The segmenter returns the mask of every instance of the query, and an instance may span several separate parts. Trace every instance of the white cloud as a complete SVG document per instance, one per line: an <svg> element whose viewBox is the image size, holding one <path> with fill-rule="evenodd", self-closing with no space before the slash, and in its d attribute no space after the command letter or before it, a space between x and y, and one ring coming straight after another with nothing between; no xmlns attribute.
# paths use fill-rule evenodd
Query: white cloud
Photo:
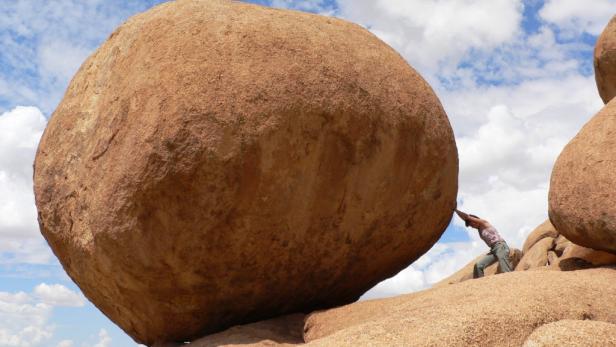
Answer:
<svg viewBox="0 0 616 347"><path fill-rule="evenodd" d="M431 248L427 253L415 262L395 276L380 283L362 296L361 300L393 296L425 289L430 287L435 283L454 273L480 254L487 252L486 248L482 241L476 236L477 232L469 232L475 240L468 242L444 243L438 243Z"/></svg>
<svg viewBox="0 0 616 347"><path fill-rule="evenodd" d="M460 207L492 221L512 246L520 247L527 233L547 218L547 197L549 180L552 167L561 150L591 116L603 106L597 95L593 77L572 75L563 79L549 78L525 82L515 86L497 86L445 93L446 107L456 130L460 162L460 189L459 193Z"/></svg>
<svg viewBox="0 0 616 347"><path fill-rule="evenodd" d="M50 339L53 333L53 327L48 323L52 310L52 306L42 303L33 301L30 295L22 292L12 293L0 292L0 346L15 346L22 347L39 346L44 342Z"/></svg>
<svg viewBox="0 0 616 347"><path fill-rule="evenodd" d="M542 19L556 25L561 29L572 34L579 34L586 32L594 35L598 35L606 25L609 20L616 12L616 0L594 0L591 2L576 0L546 0L544 6L539 13Z"/></svg>
<svg viewBox="0 0 616 347"><path fill-rule="evenodd" d="M401 53L413 65L421 71L436 71L444 65L449 68L454 68L463 57L472 49L484 50L493 48L519 35L523 6L520 0L494 0L490 1L474 0L452 1L428 0L379 0L375 1L339 0L339 16L366 26L374 33Z"/></svg>
<svg viewBox="0 0 616 347"><path fill-rule="evenodd" d="M80 294L75 292L60 284L55 284L49 285L45 283L41 283L35 287L34 294L38 299L47 304L54 306L77 307L84 306L85 298Z"/></svg>
<svg viewBox="0 0 616 347"><path fill-rule="evenodd" d="M46 119L37 107L17 107L0 115L0 262L12 261L34 263L48 263L52 258L51 253L39 232L34 201L32 177L32 167L38 142L46 125Z"/></svg>
<svg viewBox="0 0 616 347"><path fill-rule="evenodd" d="M99 332L98 337L99 335L99 341L92 347L109 347L111 346L112 338L110 337L108 333L105 329L101 329Z"/></svg>
<svg viewBox="0 0 616 347"><path fill-rule="evenodd" d="M42 283L34 288L33 293L18 292L14 293L0 292L0 346L30 347L45 346L53 336L55 328L54 324L50 321L54 307L71 307L84 305L82 296L59 284L49 285ZM62 341L57 347L67 347L72 346L71 341Z"/></svg>

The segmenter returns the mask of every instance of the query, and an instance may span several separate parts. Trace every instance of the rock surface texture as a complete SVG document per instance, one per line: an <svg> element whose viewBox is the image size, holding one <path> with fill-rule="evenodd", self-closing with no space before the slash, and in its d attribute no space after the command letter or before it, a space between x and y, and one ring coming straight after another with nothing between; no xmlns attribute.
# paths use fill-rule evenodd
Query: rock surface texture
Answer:
<svg viewBox="0 0 616 347"><path fill-rule="evenodd" d="M303 344L303 329L305 316L300 314L295 314L264 321L233 327L222 332L204 337L190 343L189 346L194 347L217 347L221 346L234 347L243 347L276 346L280 347L293 346ZM177 347L181 347L183 345L177 345Z"/></svg>
<svg viewBox="0 0 616 347"><path fill-rule="evenodd" d="M598 321L584 320L563 320L543 325L536 329L528 338L522 347L543 347L566 346L573 347L616 346L616 325L611 323Z"/></svg>
<svg viewBox="0 0 616 347"><path fill-rule="evenodd" d="M594 63L595 77L600 96L606 104L616 96L616 15L611 20L598 39L595 47L594 56Z"/></svg>
<svg viewBox="0 0 616 347"><path fill-rule="evenodd" d="M40 143L35 164L35 192L41 231L70 276L97 307L141 344L165 341L184 341L235 325L285 314L349 303L380 281L398 272L428 250L438 239L450 221L457 194L457 153L452 130L443 108L428 84L391 48L359 26L338 19L229 1L171 1L129 19L82 65L52 117Z"/></svg>
<svg viewBox="0 0 616 347"><path fill-rule="evenodd" d="M612 100L596 115L589 121L564 149L558 158L552 172L549 195L549 213L550 219L556 229L570 241L579 245L595 249L616 253L616 183L616 135L616 100Z"/></svg>

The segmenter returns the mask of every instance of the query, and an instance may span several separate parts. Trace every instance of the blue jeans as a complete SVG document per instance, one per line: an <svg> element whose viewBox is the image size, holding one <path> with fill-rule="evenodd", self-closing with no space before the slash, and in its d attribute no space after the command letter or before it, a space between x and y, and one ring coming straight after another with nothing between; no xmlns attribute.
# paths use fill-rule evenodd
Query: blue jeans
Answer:
<svg viewBox="0 0 616 347"><path fill-rule="evenodd" d="M509 260L509 248L504 241L498 242L492 246L491 251L477 262L474 267L473 278L479 278L484 276L484 269L490 265L498 261L502 272L508 272L513 271L511 264Z"/></svg>

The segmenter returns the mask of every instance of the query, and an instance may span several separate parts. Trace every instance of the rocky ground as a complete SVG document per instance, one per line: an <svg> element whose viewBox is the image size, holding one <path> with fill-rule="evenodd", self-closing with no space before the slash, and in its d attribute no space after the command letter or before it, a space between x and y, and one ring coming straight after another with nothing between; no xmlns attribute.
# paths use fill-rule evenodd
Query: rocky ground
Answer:
<svg viewBox="0 0 616 347"><path fill-rule="evenodd" d="M549 270L514 272L434 288L411 294L385 299L364 301L333 309L309 314L302 321L301 316L293 316L237 327L195 341L188 346L202 347L219 346L284 346L295 345L318 346L522 346L558 346L555 341L566 341L571 336L589 346L609 346L616 343L616 331L611 329L616 322L616 267L607 267L566 272ZM574 332L567 327L580 327L580 333Z"/></svg>

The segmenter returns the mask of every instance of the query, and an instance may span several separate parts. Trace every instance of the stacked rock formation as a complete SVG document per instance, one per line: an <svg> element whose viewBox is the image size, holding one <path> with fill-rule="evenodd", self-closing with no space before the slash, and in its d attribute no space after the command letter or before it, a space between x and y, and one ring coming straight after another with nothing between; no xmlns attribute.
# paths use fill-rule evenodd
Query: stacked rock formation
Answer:
<svg viewBox="0 0 616 347"><path fill-rule="evenodd" d="M235 325L299 311L308 311L352 302L374 285L409 265L437 241L451 218L457 194L457 153L452 130L443 108L428 84L392 49L362 27L334 18L220 0L182 0L169 2L128 20L82 65L52 117L40 143L35 164L35 192L41 230L69 275L100 310L140 343L152 344L164 341L185 341Z"/></svg>
<svg viewBox="0 0 616 347"><path fill-rule="evenodd" d="M595 51L595 73L599 91L606 105L598 114L594 116L568 144L558 158L552 172L549 195L549 216L556 229L571 241L585 247L616 253L616 180L615 172L616 166L616 140L613 135L616 131L616 102L613 98L616 88L616 16L611 21L598 40Z"/></svg>
<svg viewBox="0 0 616 347"><path fill-rule="evenodd" d="M510 255L511 262L516 271L539 270L547 270L566 271L591 268L609 265L616 265L616 254L593 249L574 244L556 230L548 219L531 232L525 241L522 250L511 248ZM473 278L473 266L484 255L480 255L452 275L436 283L433 287L440 287L465 281ZM484 276L490 276L502 273L496 262L484 270Z"/></svg>
<svg viewBox="0 0 616 347"><path fill-rule="evenodd" d="M573 243L555 229L553 225L547 220L530 233L524 244L523 251L523 256L519 263L514 270L518 271L535 270L541 269L566 271L611 265L616 265L616 254L585 247Z"/></svg>

